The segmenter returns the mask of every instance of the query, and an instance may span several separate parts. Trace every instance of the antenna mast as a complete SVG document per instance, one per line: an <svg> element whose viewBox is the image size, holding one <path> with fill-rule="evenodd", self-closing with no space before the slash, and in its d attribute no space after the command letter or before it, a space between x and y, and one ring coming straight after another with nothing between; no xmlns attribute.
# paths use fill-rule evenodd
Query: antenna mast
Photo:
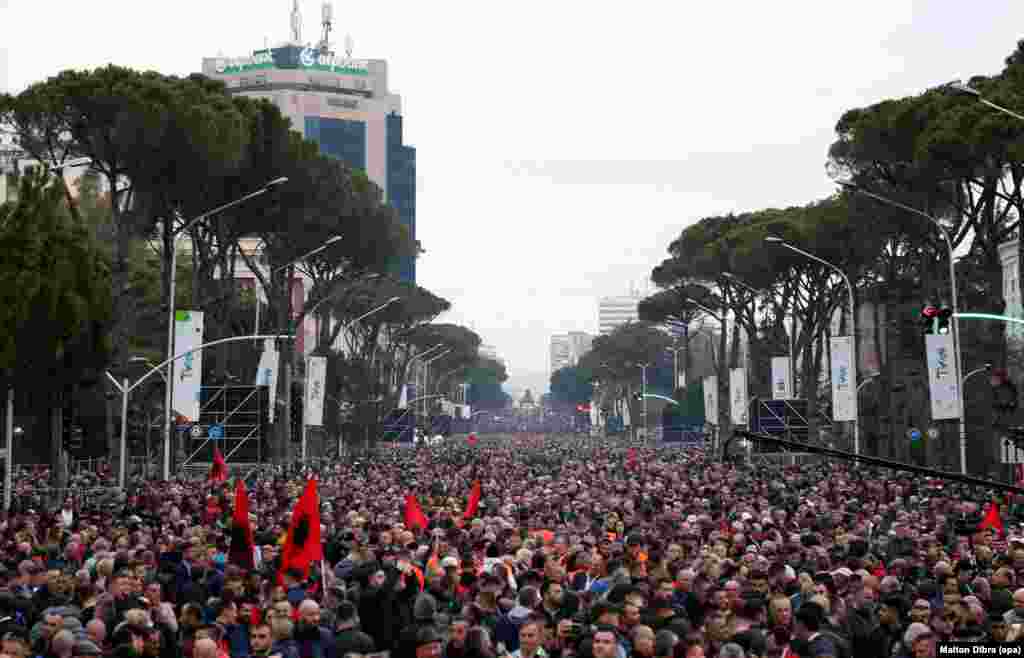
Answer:
<svg viewBox="0 0 1024 658"><path fill-rule="evenodd" d="M330 47L329 36L332 29L333 9L331 2L329 0L322 3L322 38L319 45L319 48L322 54L327 55L330 51Z"/></svg>
<svg viewBox="0 0 1024 658"><path fill-rule="evenodd" d="M298 0L293 0L293 6L290 18L291 36L291 41L296 44L301 43L301 14L298 3Z"/></svg>

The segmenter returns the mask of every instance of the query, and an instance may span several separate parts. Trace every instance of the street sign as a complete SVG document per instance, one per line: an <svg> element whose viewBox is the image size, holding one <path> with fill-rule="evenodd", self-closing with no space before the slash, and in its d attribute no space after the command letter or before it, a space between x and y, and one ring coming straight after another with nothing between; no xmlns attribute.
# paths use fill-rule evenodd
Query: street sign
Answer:
<svg viewBox="0 0 1024 658"><path fill-rule="evenodd" d="M203 428L200 424L197 423L191 427L191 434L193 438L199 438L202 436Z"/></svg>
<svg viewBox="0 0 1024 658"><path fill-rule="evenodd" d="M907 438L913 441L919 441L922 437L922 433L917 427L913 427L907 430Z"/></svg>
<svg viewBox="0 0 1024 658"><path fill-rule="evenodd" d="M207 434L208 437L212 439L224 439L224 429L223 425L219 424L213 424L209 426Z"/></svg>

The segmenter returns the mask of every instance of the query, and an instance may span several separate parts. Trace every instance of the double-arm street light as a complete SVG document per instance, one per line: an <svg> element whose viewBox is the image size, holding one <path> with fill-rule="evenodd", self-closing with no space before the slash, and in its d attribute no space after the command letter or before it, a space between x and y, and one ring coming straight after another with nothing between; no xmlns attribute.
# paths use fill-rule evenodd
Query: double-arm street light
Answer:
<svg viewBox="0 0 1024 658"><path fill-rule="evenodd" d="M351 320L343 326L342 331L346 331L350 327L363 320L387 308L392 304L401 300L401 298L396 296L388 299L387 301ZM305 424L305 405L303 405L303 421L301 443L301 458L304 464L307 458L308 446L308 433ZM306 314L309 315L323 302L330 297L325 297L316 303Z"/></svg>
<svg viewBox="0 0 1024 658"><path fill-rule="evenodd" d="M343 236L333 236L318 247L292 260L285 264L271 270L269 274L270 278L275 274L280 271L303 261L314 255L319 253L326 249L331 245L343 239ZM255 324L254 333L259 333L260 329L260 301L258 293L256 296L256 303ZM288 287L290 295L290 281ZM307 314L311 314L312 308Z"/></svg>
<svg viewBox="0 0 1024 658"><path fill-rule="evenodd" d="M850 317L849 331L851 336L851 385L853 389L852 404L854 443L854 453L860 455L859 408L857 390L858 383L857 378L858 365L857 348L856 315L854 289L846 273L836 265L787 242L780 237L768 234L764 239L765 243L781 246L829 268L839 275L847 288Z"/></svg>
<svg viewBox="0 0 1024 658"><path fill-rule="evenodd" d="M796 325L794 317L791 321L791 326L788 332L789 336L790 391L792 395L795 395L796 389L795 338ZM731 272L723 272L722 276L751 293L755 295L766 296L770 296L770 292L762 289L758 289L751 286Z"/></svg>
<svg viewBox="0 0 1024 658"><path fill-rule="evenodd" d="M959 418L959 447L961 467L961 474L966 475L967 463L966 459L967 445L966 420L965 415L963 391L960 385L962 373L962 351L959 328L958 290L955 267L954 246L948 231L938 219L918 209L887 197L871 192L856 184L846 181L837 181L841 186L850 191L870 198L887 205L903 210L926 220L934 226L943 240L947 252L950 284L950 301L953 313L951 328L955 365L955 379L958 383L957 398L957 414Z"/></svg>
<svg viewBox="0 0 1024 658"><path fill-rule="evenodd" d="M189 230L199 222L268 192L274 187L287 182L288 177L280 177L266 183L263 187L249 194L205 212L186 222L176 231L172 233L170 248L168 306L168 332L167 365L165 413L165 425L163 467L163 480L170 479L171 446L174 423L173 400L174 376L174 362L175 314L176 270L178 241L188 234ZM174 213L181 219L177 212Z"/></svg>
<svg viewBox="0 0 1024 658"><path fill-rule="evenodd" d="M224 338L212 341L178 354L151 368L135 382L130 384L128 378L124 378L120 384L109 372L104 373L121 394L122 398L119 471L118 480L120 488L124 488L126 481L127 449L127 422L129 394L156 373L163 377L163 368L184 357L202 349L230 342L253 340L278 339L291 339L292 335L251 335ZM148 364L148 360L135 358L128 361L132 363L144 363ZM169 443L165 443L165 450L169 449ZM167 463L167 455L165 451L165 468ZM165 476L165 480L170 478Z"/></svg>

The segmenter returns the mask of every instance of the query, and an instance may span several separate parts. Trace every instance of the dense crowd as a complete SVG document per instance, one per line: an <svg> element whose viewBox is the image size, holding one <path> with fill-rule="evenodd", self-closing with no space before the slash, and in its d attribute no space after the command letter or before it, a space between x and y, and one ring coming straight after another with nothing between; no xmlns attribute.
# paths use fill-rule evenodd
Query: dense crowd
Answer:
<svg viewBox="0 0 1024 658"><path fill-rule="evenodd" d="M519 435L417 447L302 472L261 471L247 479L256 566L244 569L229 559L235 487L228 481L135 482L123 495L70 497L59 509L29 509L31 497L18 495L14 512L0 524L0 658L91 656L329 658L389 652L397 658L613 658L935 657L937 641L1012 643L1024 635L1024 547L1016 505L1004 504L1000 511L1008 536L975 525L990 492L834 462L790 466L712 463L699 449L632 447L601 439ZM281 554L296 503L309 477L318 480L323 558L309 569L281 568ZM412 494L429 522L425 529L406 524L406 496ZM478 510L465 514L474 481L482 485Z"/></svg>

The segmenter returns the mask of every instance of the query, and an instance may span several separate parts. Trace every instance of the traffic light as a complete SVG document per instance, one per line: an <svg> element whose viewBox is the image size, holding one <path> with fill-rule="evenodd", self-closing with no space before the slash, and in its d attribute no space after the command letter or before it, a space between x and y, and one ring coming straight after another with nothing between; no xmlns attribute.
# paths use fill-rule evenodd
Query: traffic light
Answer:
<svg viewBox="0 0 1024 658"><path fill-rule="evenodd" d="M924 306L921 312L921 325L925 334L929 334L938 333L938 320L940 312L940 309L933 305L929 304Z"/></svg>
<svg viewBox="0 0 1024 658"><path fill-rule="evenodd" d="M937 324L938 328L937 333L942 334L949 334L951 321L953 314L952 308L943 308L939 310Z"/></svg>
<svg viewBox="0 0 1024 658"><path fill-rule="evenodd" d="M995 412L1003 414L1012 413L1018 409L1019 401L1017 388L1009 377L1006 370L999 369L992 371L990 380L992 387L992 405Z"/></svg>
<svg viewBox="0 0 1024 658"><path fill-rule="evenodd" d="M304 410L302 389L298 383L293 383L291 393L290 418L291 427L290 438L292 443L301 443L302 439L303 415Z"/></svg>

